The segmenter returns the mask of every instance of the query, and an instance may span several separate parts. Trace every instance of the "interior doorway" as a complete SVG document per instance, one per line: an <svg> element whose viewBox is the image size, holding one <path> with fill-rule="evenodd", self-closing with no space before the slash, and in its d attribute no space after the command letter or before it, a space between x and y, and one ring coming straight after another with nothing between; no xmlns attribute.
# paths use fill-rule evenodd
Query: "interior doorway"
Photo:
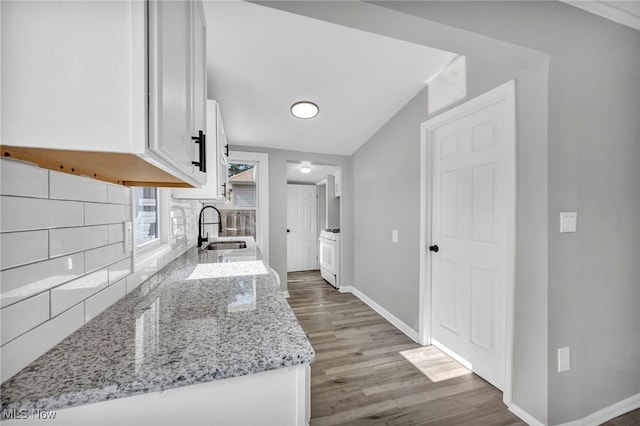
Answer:
<svg viewBox="0 0 640 426"><path fill-rule="evenodd" d="M515 85L512 81L448 111L424 123L422 127L422 223L421 308L421 338L425 344L433 344L503 391L503 400L508 406L511 396L511 360L512 356L515 218Z"/></svg>
<svg viewBox="0 0 640 426"><path fill-rule="evenodd" d="M338 165L317 163L309 161L299 161L289 160L287 164L287 181L288 187L287 210L288 214L287 221L288 225L287 238L287 271L319 270L323 263L321 244L321 236L330 228L336 250L332 251L333 255L337 256L339 252L340 214L341 180L341 169ZM311 222L311 211L306 211L305 216L301 216L302 190L315 195L314 206L306 206L314 209L312 229L304 230L304 236L298 231ZM337 259L331 262L334 281L339 275L339 263Z"/></svg>
<svg viewBox="0 0 640 426"><path fill-rule="evenodd" d="M315 185L287 184L287 258L288 272L318 270L318 245L317 222L317 191Z"/></svg>

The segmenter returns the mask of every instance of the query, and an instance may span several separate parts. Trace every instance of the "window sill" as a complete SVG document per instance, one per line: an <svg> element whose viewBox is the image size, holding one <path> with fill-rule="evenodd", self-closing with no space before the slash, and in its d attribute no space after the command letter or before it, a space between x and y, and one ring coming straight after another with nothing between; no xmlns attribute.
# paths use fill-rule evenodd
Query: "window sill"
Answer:
<svg viewBox="0 0 640 426"><path fill-rule="evenodd" d="M141 250L137 250L135 254L134 268L134 272L138 272L139 270L148 266L153 262L163 257L172 251L170 244L164 242L160 242L149 247L145 247Z"/></svg>

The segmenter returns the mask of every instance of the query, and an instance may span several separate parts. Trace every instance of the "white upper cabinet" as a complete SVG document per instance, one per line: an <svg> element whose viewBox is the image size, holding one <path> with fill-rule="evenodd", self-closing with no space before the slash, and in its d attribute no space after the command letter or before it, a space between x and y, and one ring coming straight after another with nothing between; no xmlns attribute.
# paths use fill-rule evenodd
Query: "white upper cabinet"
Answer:
<svg viewBox="0 0 640 426"><path fill-rule="evenodd" d="M193 95L191 101L192 112L191 117L191 127L192 139L198 136L200 131L204 132L205 140L201 143L205 144L203 148L199 143L192 146L195 151L191 154L199 163L203 158L204 164L195 164L201 173L207 173L209 168L215 174L215 163L208 165L206 162L206 145L207 137L212 138L212 150L215 146L215 128L209 130L207 126L207 72L206 53L207 49L206 36L207 36L206 25L203 3L200 1L196 3L192 9L192 41L191 45L192 51L192 64L191 83ZM206 175L202 176L203 183L206 182Z"/></svg>
<svg viewBox="0 0 640 426"><path fill-rule="evenodd" d="M177 188L172 190L173 198L198 200L207 201L223 201L228 198L227 181L228 177L227 166L227 159L228 147L220 110L220 106L215 100L208 100L206 103L207 107L206 112L207 127L208 131L207 141L206 162L208 171L207 176L207 184L199 188Z"/></svg>
<svg viewBox="0 0 640 426"><path fill-rule="evenodd" d="M204 115L206 92L206 26L201 1L110 1L70 2L53 0L44 2L1 2L2 26L2 154L37 163L43 167L128 185L173 186L199 186L206 182L206 174L200 171L199 131L206 135Z"/></svg>

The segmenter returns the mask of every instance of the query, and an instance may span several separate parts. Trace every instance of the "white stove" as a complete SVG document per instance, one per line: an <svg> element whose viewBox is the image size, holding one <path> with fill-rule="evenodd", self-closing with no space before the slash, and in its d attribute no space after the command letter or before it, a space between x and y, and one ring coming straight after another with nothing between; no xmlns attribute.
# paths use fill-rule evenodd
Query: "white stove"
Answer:
<svg viewBox="0 0 640 426"><path fill-rule="evenodd" d="M320 269L322 277L336 288L340 288L339 260L340 258L340 229L328 229L320 232Z"/></svg>

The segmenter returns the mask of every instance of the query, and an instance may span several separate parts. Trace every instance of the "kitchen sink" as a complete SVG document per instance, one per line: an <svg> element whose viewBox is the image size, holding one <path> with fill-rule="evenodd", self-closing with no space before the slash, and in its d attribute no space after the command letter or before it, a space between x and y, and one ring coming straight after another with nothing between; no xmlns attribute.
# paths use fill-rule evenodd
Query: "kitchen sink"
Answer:
<svg viewBox="0 0 640 426"><path fill-rule="evenodd" d="M244 241L216 241L208 244L206 248L209 250L214 250L235 249L243 249L247 247L246 242Z"/></svg>

